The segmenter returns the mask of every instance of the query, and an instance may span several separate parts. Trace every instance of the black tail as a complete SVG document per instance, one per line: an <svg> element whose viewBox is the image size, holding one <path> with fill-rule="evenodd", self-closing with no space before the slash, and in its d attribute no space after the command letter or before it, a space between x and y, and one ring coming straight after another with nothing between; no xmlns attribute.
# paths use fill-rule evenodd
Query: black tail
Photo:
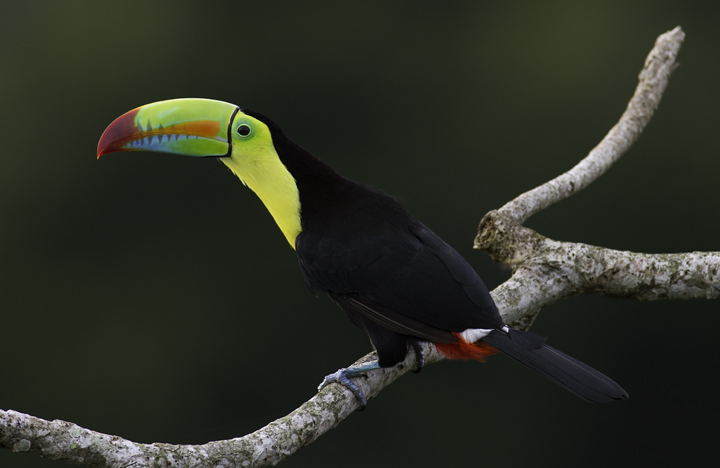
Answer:
<svg viewBox="0 0 720 468"><path fill-rule="evenodd" d="M545 338L537 334L510 329L508 333L496 330L485 336L482 340L519 362L532 369L583 399L590 402L604 402L627 399L628 395L618 384L603 374L581 362L551 347L544 344Z"/></svg>

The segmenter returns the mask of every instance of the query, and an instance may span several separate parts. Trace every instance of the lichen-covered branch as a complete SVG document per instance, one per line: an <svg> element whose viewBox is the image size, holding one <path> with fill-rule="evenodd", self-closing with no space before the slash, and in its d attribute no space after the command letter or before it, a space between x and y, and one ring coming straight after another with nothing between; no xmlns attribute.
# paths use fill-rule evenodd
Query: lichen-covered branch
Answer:
<svg viewBox="0 0 720 468"><path fill-rule="evenodd" d="M570 296L588 293L639 300L674 299L720 299L720 252L700 252L665 254L652 254L613 250L581 243L565 242L549 239L528 228L518 225L495 210L486 215L480 225L480 231L475 243L475 247L487 251L495 260L510 264L514 270L512 277L493 291L493 297L505 320L510 323L521 323L527 316L533 316L542 308Z"/></svg>
<svg viewBox="0 0 720 468"><path fill-rule="evenodd" d="M49 421L14 411L0 411L0 446L19 452L35 453L44 457L91 467L202 467L247 468L275 465L337 425L359 407L357 398L342 386L330 385L293 412L246 436L229 440L216 441L201 445L141 444L118 437L89 430L72 423L58 420ZM382 389L407 372L415 368L416 362L415 353L408 353L406 360L393 368L376 370L355 381L368 399L375 397ZM425 344L426 365L442 359L433 346ZM357 365L374 358L374 354L369 354L354 364Z"/></svg>
<svg viewBox="0 0 720 468"><path fill-rule="evenodd" d="M666 254L651 254L612 250L583 244L559 243L559 251L566 257L576 257L575 270L580 292L599 294L620 298L629 298L639 300L675 299L716 299L720 297L720 252L697 252Z"/></svg>
<svg viewBox="0 0 720 468"><path fill-rule="evenodd" d="M675 61L685 35L679 26L672 30L659 36L654 47L646 59L644 67L639 76L639 82L634 94L620 120L594 149L577 165L569 171L546 183L522 194L498 210L516 223L521 224L532 215L570 196L586 187L600 176L629 149L638 138L657 108L663 93L668 84L671 73L676 67Z"/></svg>

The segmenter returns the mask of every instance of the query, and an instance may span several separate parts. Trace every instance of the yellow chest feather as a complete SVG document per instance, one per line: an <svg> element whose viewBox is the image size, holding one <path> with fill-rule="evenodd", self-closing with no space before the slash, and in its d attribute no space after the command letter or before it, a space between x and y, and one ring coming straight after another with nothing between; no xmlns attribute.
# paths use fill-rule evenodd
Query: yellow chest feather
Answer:
<svg viewBox="0 0 720 468"><path fill-rule="evenodd" d="M247 186L257 194L273 217L294 250L295 246L295 239L302 230L301 226L299 194L295 180L273 150L257 157L247 158L226 157L221 159L241 180Z"/></svg>

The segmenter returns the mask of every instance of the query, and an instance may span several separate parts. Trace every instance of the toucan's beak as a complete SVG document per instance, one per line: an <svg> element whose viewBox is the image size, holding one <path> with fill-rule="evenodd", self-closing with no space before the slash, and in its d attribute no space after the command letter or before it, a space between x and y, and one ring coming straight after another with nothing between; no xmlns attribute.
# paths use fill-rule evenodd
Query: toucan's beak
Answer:
<svg viewBox="0 0 720 468"><path fill-rule="evenodd" d="M235 105L219 101L204 99L175 99L146 105L126 113L110 124L101 137L98 146L97 158L110 152L130 151L149 151L171 153L199 157L217 157L230 156L232 148L230 128L233 119L239 108Z"/></svg>

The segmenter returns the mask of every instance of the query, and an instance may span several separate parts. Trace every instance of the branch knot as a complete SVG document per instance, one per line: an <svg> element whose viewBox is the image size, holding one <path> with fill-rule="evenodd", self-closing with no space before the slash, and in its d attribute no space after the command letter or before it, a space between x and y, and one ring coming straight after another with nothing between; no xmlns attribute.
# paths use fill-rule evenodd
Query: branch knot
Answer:
<svg viewBox="0 0 720 468"><path fill-rule="evenodd" d="M474 241L474 248L485 251L497 262L505 263L513 267L532 257L540 249L545 237L532 230L521 225L509 216L496 210L487 213L480 222L477 235Z"/></svg>

